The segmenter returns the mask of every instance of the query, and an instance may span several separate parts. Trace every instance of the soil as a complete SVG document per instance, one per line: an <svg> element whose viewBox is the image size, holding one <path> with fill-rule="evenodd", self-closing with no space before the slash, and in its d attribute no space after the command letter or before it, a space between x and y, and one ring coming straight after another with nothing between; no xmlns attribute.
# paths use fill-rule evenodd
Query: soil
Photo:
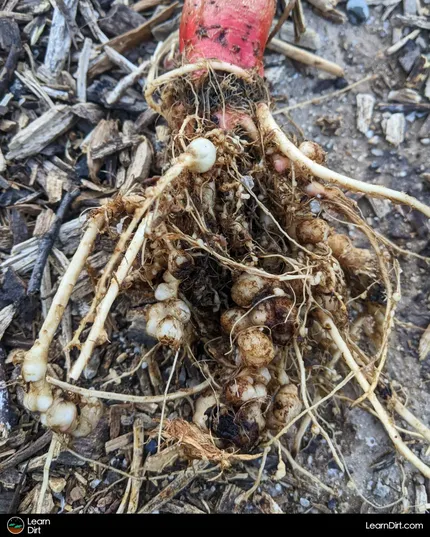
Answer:
<svg viewBox="0 0 430 537"><path fill-rule="evenodd" d="M235 501L254 484L261 460L236 464L213 481L209 481L204 473L177 488L177 493L164 503L155 503L151 512L181 513L270 512L298 513L423 512L430 501L430 483L394 452L391 442L377 419L363 409L351 407L338 399L323 408L321 414L327 428L332 430L349 472L341 472L332 458L324 438L308 430L296 461L337 494L330 494L303 475L287 467L287 473L280 481L274 478L279 470L277 452L269 453L260 486L252 497L242 503ZM280 114L277 119L286 131L293 135L302 131L305 138L318 142L328 152L327 163L330 168L359 179L406 192L430 205L430 170L427 141L419 132L427 116L423 111L406 111L406 138L397 148L386 141L382 122L391 114L380 109L380 103L387 103L390 90L404 89L407 75L398 62L399 53L388 57L384 52L392 45L393 17L402 11L401 4L384 20L387 8L381 3L370 6L370 18L362 25L356 26L348 22L337 25L315 14L308 4L303 5L307 26L317 31L322 45L315 53L344 67L348 85L374 73L378 77L336 97L291 110L288 115ZM104 420L90 437L75 442L72 449L85 457L101 461L114 469L107 470L88 463L67 451L56 457L51 469L52 482L46 510L53 512L111 513L117 511L128 481L114 470L129 471L132 445L128 440L125 448L106 453L105 442L112 438L112 422L122 435L132 434L135 412L123 412L118 404L117 415L111 406L110 425ZM429 268L425 262L409 255L398 258L402 269L402 299L397 311L395 332L392 336L386 377L400 381L406 392L409 407L425 424L430 425L430 357L419 362L418 347L420 338L430 322L430 289ZM329 76L268 51L265 56L266 76L278 108L321 97L337 90ZM368 223L402 248L424 255L430 255L429 223L420 213L362 196L354 196ZM0 459L0 512L29 512L33 496L40 485L44 463L50 439L31 456L4 467ZM142 486L139 507L152 503L159 492L178 480L185 464L177 462L153 474ZM4 442L1 451L12 450L12 456L45 432L28 416L19 422L12 434L13 442ZM356 126L357 93L371 93L377 101L367 134L360 133ZM6 352L17 346L23 333L8 329L4 342ZM411 445L424 462L430 465L430 449L412 438ZM422 30L418 44L424 54L429 43L428 30ZM115 344L120 350L132 344L117 334ZM145 46L147 58L156 46L154 40ZM13 368L7 366L7 382L13 381ZM155 452L152 440L145 448L145 454ZM354 399L361 394L352 391L348 394ZM403 36L412 31L413 27L405 27ZM340 3L339 10L345 13L345 3ZM349 231L352 238L356 235L352 226ZM218 472L212 472L207 475L212 479ZM25 444L18 439L25 435Z"/></svg>

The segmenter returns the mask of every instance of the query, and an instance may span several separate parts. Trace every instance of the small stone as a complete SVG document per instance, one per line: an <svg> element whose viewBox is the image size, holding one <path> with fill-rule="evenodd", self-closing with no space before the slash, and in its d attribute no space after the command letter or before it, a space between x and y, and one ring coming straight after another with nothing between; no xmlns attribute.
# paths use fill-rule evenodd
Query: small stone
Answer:
<svg viewBox="0 0 430 537"><path fill-rule="evenodd" d="M381 149L374 148L376 149L371 149L371 154L377 157L382 157L384 155L384 151Z"/></svg>
<svg viewBox="0 0 430 537"><path fill-rule="evenodd" d="M390 487L384 484L378 478L376 485L373 490L373 494L378 497L381 498L386 498L390 492Z"/></svg>
<svg viewBox="0 0 430 537"><path fill-rule="evenodd" d="M329 509L333 511L336 507L337 505L337 501L333 498L328 501L327 506Z"/></svg>
<svg viewBox="0 0 430 537"><path fill-rule="evenodd" d="M359 25L365 22L369 17L370 13L369 8L365 0L348 0L346 7L348 19L354 25Z"/></svg>
<svg viewBox="0 0 430 537"><path fill-rule="evenodd" d="M310 501L308 499L304 498L300 498L300 502L301 506L305 508L309 508L310 506Z"/></svg>
<svg viewBox="0 0 430 537"><path fill-rule="evenodd" d="M426 146L430 145L430 138L424 138L420 140L421 144Z"/></svg>

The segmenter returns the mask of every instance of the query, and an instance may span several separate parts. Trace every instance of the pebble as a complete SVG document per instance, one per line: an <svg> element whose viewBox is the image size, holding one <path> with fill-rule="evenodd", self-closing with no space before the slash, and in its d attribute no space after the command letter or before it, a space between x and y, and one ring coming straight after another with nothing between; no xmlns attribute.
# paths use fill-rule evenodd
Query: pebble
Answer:
<svg viewBox="0 0 430 537"><path fill-rule="evenodd" d="M387 497L390 492L390 487L382 483L381 480L378 480L375 487L373 491L374 495L383 498Z"/></svg>
<svg viewBox="0 0 430 537"><path fill-rule="evenodd" d="M310 507L310 501L308 499L304 498L300 498L300 503L302 507L306 508Z"/></svg>
<svg viewBox="0 0 430 537"><path fill-rule="evenodd" d="M384 151L381 149L374 148L376 149L371 149L371 154L377 157L382 157L384 155Z"/></svg>
<svg viewBox="0 0 430 537"><path fill-rule="evenodd" d="M430 138L424 138L420 140L421 144L426 146L429 145L430 145Z"/></svg>
<svg viewBox="0 0 430 537"><path fill-rule="evenodd" d="M354 25L359 25L365 22L369 17L370 13L369 8L365 0L348 0L346 7L348 19Z"/></svg>
<svg viewBox="0 0 430 537"><path fill-rule="evenodd" d="M377 444L377 442L374 437L368 437L367 439L366 437L366 442L367 446L372 447L376 446Z"/></svg>

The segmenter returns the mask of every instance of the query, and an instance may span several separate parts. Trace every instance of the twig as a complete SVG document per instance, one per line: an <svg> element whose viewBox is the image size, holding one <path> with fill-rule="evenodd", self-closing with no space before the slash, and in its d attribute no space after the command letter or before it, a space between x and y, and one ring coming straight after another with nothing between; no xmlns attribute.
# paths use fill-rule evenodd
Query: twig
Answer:
<svg viewBox="0 0 430 537"><path fill-rule="evenodd" d="M72 192L67 192L63 198L57 211L55 219L50 230L40 239L38 256L35 262L28 286L27 293L28 296L33 296L39 293L44 269L53 246L58 236L60 229L69 207L73 201L80 193L79 189Z"/></svg>
<svg viewBox="0 0 430 537"><path fill-rule="evenodd" d="M131 467L131 473L137 475L139 474L142 463L144 447L144 424L142 416L137 416L133 425L133 457ZM139 501L139 494L141 483L139 479L131 479L131 488L127 512L130 513L136 513Z"/></svg>
<svg viewBox="0 0 430 537"><path fill-rule="evenodd" d="M268 38L267 43L268 44L269 44L282 27L284 23L288 18L294 7L296 3L296 0L290 0L290 2L286 5L284 10L281 16L275 26L272 30Z"/></svg>
<svg viewBox="0 0 430 537"><path fill-rule="evenodd" d="M0 346L0 439L4 439L8 437L11 426L9 421L10 413L9 400L9 396L6 381L6 377L4 368L5 360L7 356L3 346Z"/></svg>
<svg viewBox="0 0 430 537"><path fill-rule="evenodd" d="M52 437L46 460L45 461L43 473L43 479L37 502L36 513L41 514L43 513L43 505L46 492L48 488L50 468L56 450L59 444L56 433Z"/></svg>
<svg viewBox="0 0 430 537"><path fill-rule="evenodd" d="M335 63L324 59L314 54L289 44L277 38L273 38L273 40L269 43L268 48L276 52L284 54L287 57L331 74L337 77L344 77L344 69Z"/></svg>
<svg viewBox="0 0 430 537"><path fill-rule="evenodd" d="M166 406L168 391L175 371L180 349L178 349L175 354L171 370L165 389L163 402L162 407L159 427L158 436L158 452L160 452L161 446L162 433L164 417Z"/></svg>
<svg viewBox="0 0 430 537"><path fill-rule="evenodd" d="M324 101L332 99L340 95L349 91L355 87L369 81L377 79L379 75L369 75L349 85L342 89L320 97L318 97L289 106L278 109L273 112L274 116L282 113L286 113L292 110L305 107L309 105L319 104Z"/></svg>
<svg viewBox="0 0 430 537"><path fill-rule="evenodd" d="M84 42L79 58L78 62L77 83L77 96L78 100L82 102L86 102L86 90L87 84L86 82L88 69L92 48L92 40L89 38L85 38Z"/></svg>
<svg viewBox="0 0 430 537"><path fill-rule="evenodd" d="M22 46L21 41L19 28L16 22L12 20L8 20L0 18L0 47L9 51L6 59L0 72L0 99L6 93L13 78L18 61Z"/></svg>
<svg viewBox="0 0 430 537"><path fill-rule="evenodd" d="M193 387L175 392L166 395L146 396L138 396L95 390L85 389L59 380L49 376L45 377L49 384L59 387L67 391L81 395L85 397L93 397L103 399L128 403L146 404L161 403L165 400L170 401L187 397L201 392L210 386L210 381L207 380Z"/></svg>
<svg viewBox="0 0 430 537"><path fill-rule="evenodd" d="M121 98L121 97L127 90L129 88L141 78L144 72L150 64L150 61L144 61L139 67L120 80L113 90L109 92L106 96L106 100L107 104L111 105Z"/></svg>

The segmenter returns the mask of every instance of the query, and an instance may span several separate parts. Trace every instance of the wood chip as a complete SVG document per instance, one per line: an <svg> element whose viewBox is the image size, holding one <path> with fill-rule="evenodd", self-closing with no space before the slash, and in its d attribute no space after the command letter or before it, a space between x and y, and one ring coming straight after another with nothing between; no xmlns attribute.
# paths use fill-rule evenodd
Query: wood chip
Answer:
<svg viewBox="0 0 430 537"><path fill-rule="evenodd" d="M148 455L145 461L144 468L144 472L157 473L162 473L165 469L172 465L177 461L179 457L183 456L183 453L178 443L177 445L170 446L158 452L153 455Z"/></svg>
<svg viewBox="0 0 430 537"><path fill-rule="evenodd" d="M53 79L57 78L64 66L68 57L72 41L68 21L57 4L54 10L48 44L45 56L44 64L46 71ZM67 11L69 15L69 20L75 20L78 4L78 0L63 0L64 7Z"/></svg>
<svg viewBox="0 0 430 537"><path fill-rule="evenodd" d="M414 88L420 90L429 75L430 71L430 60L424 55L420 55L416 60L412 68L406 81L406 86L409 88Z"/></svg>
<svg viewBox="0 0 430 537"><path fill-rule="evenodd" d="M10 160L15 159L20 160L37 154L59 136L71 128L76 121L76 117L73 112L71 107L67 105L57 105L46 112L13 137L9 145L9 151L5 157Z"/></svg>
<svg viewBox="0 0 430 537"><path fill-rule="evenodd" d="M369 130L373 114L373 111L375 103L375 99L373 95L369 94L357 94L356 98L357 106L357 129L365 135Z"/></svg>
<svg viewBox="0 0 430 537"><path fill-rule="evenodd" d="M125 182L121 187L121 192L124 193L128 191L134 184L142 183L148 177L153 157L153 152L152 147L148 139L146 137L134 150L132 154L132 160L130 165L127 170Z"/></svg>
<svg viewBox="0 0 430 537"><path fill-rule="evenodd" d="M105 451L107 455L118 450L122 450L127 449L131 447L133 442L133 433L132 432L119 436L113 439L109 440L105 443Z"/></svg>
<svg viewBox="0 0 430 537"><path fill-rule="evenodd" d="M0 340L1 340L5 332L9 326L12 321L15 314L16 309L16 305L12 304L11 304L3 308L0 312Z"/></svg>
<svg viewBox="0 0 430 537"><path fill-rule="evenodd" d="M150 513L157 511L165 504L176 496L180 492L194 481L195 478L198 477L198 473L204 470L209 464L207 461L193 461L190 467L177 476L168 486L153 498L143 507L139 510L139 514Z"/></svg>
<svg viewBox="0 0 430 537"><path fill-rule="evenodd" d="M422 99L421 95L416 91L412 89L406 88L402 88L404 89L390 91L388 95L388 101L403 103L421 103Z"/></svg>
<svg viewBox="0 0 430 537"><path fill-rule="evenodd" d="M404 15L416 15L417 13L417 0L403 0L403 11Z"/></svg>
<svg viewBox="0 0 430 537"><path fill-rule="evenodd" d="M77 77L77 97L79 101L86 102L86 81L88 68L92 49L92 40L87 37L84 41L81 52L79 56L78 68Z"/></svg>
<svg viewBox="0 0 430 537"><path fill-rule="evenodd" d="M395 146L400 145L404 140L406 123L404 114L400 113L393 114L387 119L385 127L385 136L387 141Z"/></svg>
<svg viewBox="0 0 430 537"><path fill-rule="evenodd" d="M84 18L94 38L101 43L106 43L109 39L102 31L99 27L98 23L99 15L92 5L90 0L80 0L79 5L79 9L83 18Z"/></svg>
<svg viewBox="0 0 430 537"><path fill-rule="evenodd" d="M140 45L147 40L151 38L151 32L152 28L170 17L178 5L177 1L170 6L153 16L153 17L137 28L116 37L107 42L106 44L117 51L121 53ZM89 76L92 78L105 72L111 65L111 61L106 53L102 53L94 62L89 71Z"/></svg>
<svg viewBox="0 0 430 537"><path fill-rule="evenodd" d="M50 230L55 219L55 213L52 209L48 208L40 213L36 220L35 229L34 227L33 236L36 237L41 237Z"/></svg>
<svg viewBox="0 0 430 537"><path fill-rule="evenodd" d="M416 27L428 30L430 30L430 21L428 17L421 16L403 15L396 15L391 19L393 24L397 24L403 26L407 26Z"/></svg>

